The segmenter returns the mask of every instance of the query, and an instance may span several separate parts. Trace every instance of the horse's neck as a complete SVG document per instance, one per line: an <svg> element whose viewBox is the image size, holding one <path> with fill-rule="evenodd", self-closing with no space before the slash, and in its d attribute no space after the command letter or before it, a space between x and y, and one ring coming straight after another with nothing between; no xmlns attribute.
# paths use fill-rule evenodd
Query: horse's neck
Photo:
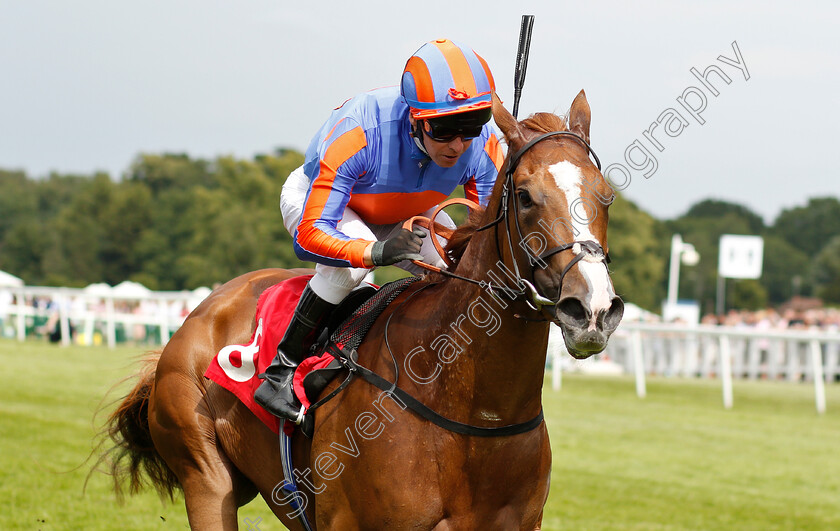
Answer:
<svg viewBox="0 0 840 531"><path fill-rule="evenodd" d="M522 301L510 301L505 296L497 297L476 285L457 279L445 280L445 296L440 297L436 310L445 323L450 323L448 334L464 348L458 359L445 369L450 374L448 379L457 387L468 381L474 382L474 404L505 420L512 420L512 416L534 413L539 407L544 370L548 330L548 323L532 320L541 316L532 313ZM471 278L514 287L516 282L506 277L512 272L499 260L494 230L488 230L474 235L457 268L458 273ZM522 319L523 314L531 319Z"/></svg>

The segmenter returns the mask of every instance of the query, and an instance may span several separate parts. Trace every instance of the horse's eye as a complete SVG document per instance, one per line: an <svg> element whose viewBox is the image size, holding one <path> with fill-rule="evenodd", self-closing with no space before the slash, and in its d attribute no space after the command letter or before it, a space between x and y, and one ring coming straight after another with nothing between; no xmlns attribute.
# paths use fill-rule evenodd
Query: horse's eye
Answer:
<svg viewBox="0 0 840 531"><path fill-rule="evenodd" d="M530 195L527 191L523 190L518 190L517 194L520 204L523 208L527 208L533 206L533 202Z"/></svg>

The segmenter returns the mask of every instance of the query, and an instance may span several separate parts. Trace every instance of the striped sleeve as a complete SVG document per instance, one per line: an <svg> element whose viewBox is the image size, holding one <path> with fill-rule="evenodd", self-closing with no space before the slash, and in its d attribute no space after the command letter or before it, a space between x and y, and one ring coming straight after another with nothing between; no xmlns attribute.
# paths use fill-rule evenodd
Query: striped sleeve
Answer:
<svg viewBox="0 0 840 531"><path fill-rule="evenodd" d="M367 142L364 130L360 126L355 126L347 120L339 123L327 137L321 147L317 174L314 178L306 198L301 219L295 234L295 251L301 259L337 266L364 267L364 251L371 241L350 238L337 229L337 224L342 218L353 188L358 178L365 173L365 149Z"/></svg>
<svg viewBox="0 0 840 531"><path fill-rule="evenodd" d="M497 178L499 172L503 164L504 156L501 145L495 133L491 133L488 138L485 144L474 172L470 172L471 174L467 181L463 183L466 198L474 201L484 206L486 206Z"/></svg>

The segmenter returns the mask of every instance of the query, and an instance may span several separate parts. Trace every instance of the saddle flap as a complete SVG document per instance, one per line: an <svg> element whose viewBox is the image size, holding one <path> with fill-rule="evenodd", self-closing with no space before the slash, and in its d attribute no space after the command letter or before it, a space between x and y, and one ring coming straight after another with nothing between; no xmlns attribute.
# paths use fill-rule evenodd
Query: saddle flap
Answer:
<svg viewBox="0 0 840 531"><path fill-rule="evenodd" d="M326 359L326 363L322 366L314 368L302 377L302 387L309 404L315 403L318 399L321 393L326 387L338 374L344 370L344 365L327 352L320 357ZM356 351L352 351L351 356L354 362L358 360L358 356Z"/></svg>

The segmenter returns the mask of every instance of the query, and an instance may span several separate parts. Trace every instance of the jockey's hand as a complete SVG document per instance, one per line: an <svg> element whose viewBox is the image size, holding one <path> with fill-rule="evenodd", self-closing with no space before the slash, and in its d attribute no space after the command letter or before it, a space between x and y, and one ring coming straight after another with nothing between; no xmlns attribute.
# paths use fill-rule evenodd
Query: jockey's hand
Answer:
<svg viewBox="0 0 840 531"><path fill-rule="evenodd" d="M420 252L422 241L426 234L423 230L416 228L412 231L403 229L394 237L384 241L378 241L374 243L371 252L371 258L375 266L381 266L390 265L405 260L422 260L423 257Z"/></svg>

